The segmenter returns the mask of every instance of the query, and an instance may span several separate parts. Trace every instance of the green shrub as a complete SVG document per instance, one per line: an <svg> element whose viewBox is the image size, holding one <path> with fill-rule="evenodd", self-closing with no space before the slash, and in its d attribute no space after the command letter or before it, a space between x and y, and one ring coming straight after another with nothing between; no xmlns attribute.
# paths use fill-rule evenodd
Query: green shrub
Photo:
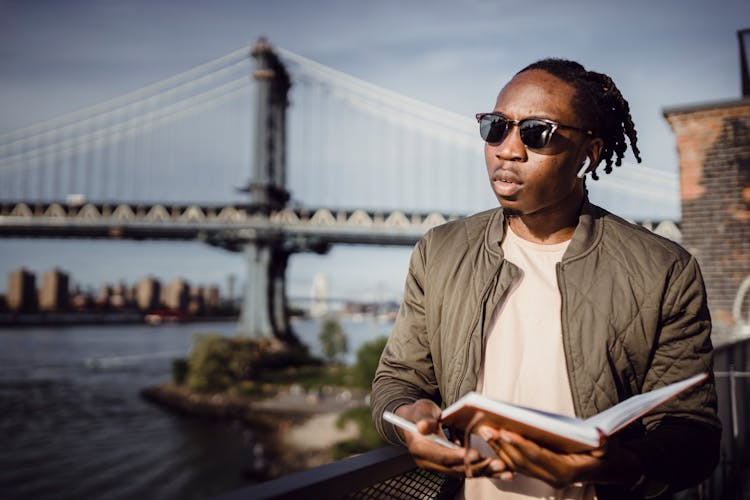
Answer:
<svg viewBox="0 0 750 500"><path fill-rule="evenodd" d="M347 352L348 348L347 338L340 324L336 318L332 316L327 316L322 323L319 335L319 339L323 353L326 359L330 361L334 361Z"/></svg>
<svg viewBox="0 0 750 500"><path fill-rule="evenodd" d="M380 358L387 341L387 337L382 336L362 345L357 352L357 361L353 368L353 372L354 384L359 387L367 389L371 387Z"/></svg>
<svg viewBox="0 0 750 500"><path fill-rule="evenodd" d="M295 345L286 345L283 350L267 353L259 359L256 365L257 369L253 376L257 376L263 373L276 372L281 370L296 369L303 366L319 366L323 364L320 360L310 356L307 346L300 344Z"/></svg>
<svg viewBox="0 0 750 500"><path fill-rule="evenodd" d="M286 345L270 339L252 339L241 337L229 338L214 334L198 336L189 360L187 375L185 379L186 384L191 390L199 392L222 392L243 381L259 380L272 373L291 366L295 367L317 363L309 355L307 348L301 345Z"/></svg>
<svg viewBox="0 0 750 500"><path fill-rule="evenodd" d="M171 369L173 382L181 386L185 383L189 368L188 360L184 358L177 358L173 359Z"/></svg>
<svg viewBox="0 0 750 500"><path fill-rule="evenodd" d="M229 339L213 334L198 337L189 360L189 369L186 380L186 384L191 390L199 392L214 392L223 391L231 385L234 379L232 371L237 369L241 362L232 362L234 355Z"/></svg>

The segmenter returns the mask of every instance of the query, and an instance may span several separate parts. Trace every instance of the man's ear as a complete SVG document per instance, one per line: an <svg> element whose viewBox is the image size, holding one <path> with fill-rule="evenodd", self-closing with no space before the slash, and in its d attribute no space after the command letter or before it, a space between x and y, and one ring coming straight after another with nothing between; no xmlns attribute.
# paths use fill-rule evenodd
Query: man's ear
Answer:
<svg viewBox="0 0 750 500"><path fill-rule="evenodd" d="M595 171L598 165L603 145L603 141L599 138L593 138L588 142L586 149L586 156L579 168L576 175L579 179L583 179L587 173Z"/></svg>
<svg viewBox="0 0 750 500"><path fill-rule="evenodd" d="M591 166L588 170L590 171L594 171L600 162L602 149L603 149L603 140L597 137L590 140L587 149L587 157L589 161Z"/></svg>

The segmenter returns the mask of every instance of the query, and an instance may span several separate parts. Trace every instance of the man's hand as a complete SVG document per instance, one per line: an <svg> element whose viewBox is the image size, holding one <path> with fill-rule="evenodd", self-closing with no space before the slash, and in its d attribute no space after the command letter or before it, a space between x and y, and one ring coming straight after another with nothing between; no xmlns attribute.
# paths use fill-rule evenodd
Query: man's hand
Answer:
<svg viewBox="0 0 750 500"><path fill-rule="evenodd" d="M397 427L397 432L404 438L407 447L418 466L425 469L456 476L487 476L498 477L507 470L502 460L481 457L477 451L469 448L454 449L437 444L416 433L405 431ZM420 433L424 435L437 434L445 437L439 425L440 409L432 400L422 399L411 404L399 406L394 412L399 416L415 423Z"/></svg>
<svg viewBox="0 0 750 500"><path fill-rule="evenodd" d="M560 488L580 482L605 483L627 485L634 485L641 476L640 466L636 457L629 451L619 446L616 440L609 440L600 448L584 453L568 454L558 453L543 447L515 433L501 429L496 429L486 426L482 426L477 429L478 434L486 439L509 470L542 480L556 488Z"/></svg>

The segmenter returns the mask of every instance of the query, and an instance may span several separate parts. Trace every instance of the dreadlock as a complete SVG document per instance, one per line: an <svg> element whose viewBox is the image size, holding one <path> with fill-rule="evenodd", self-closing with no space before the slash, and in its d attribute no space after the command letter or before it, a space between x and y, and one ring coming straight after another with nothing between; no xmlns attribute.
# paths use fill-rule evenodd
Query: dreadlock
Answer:
<svg viewBox="0 0 750 500"><path fill-rule="evenodd" d="M601 159L606 162L604 170L608 175L612 170L613 156L617 156L614 162L615 166L620 166L627 147L625 140L626 135L637 162L641 162L640 152L637 146L637 134L630 112L629 105L613 81L608 75L587 70L577 62L563 59L549 58L532 63L516 74L535 69L545 71L573 86L576 90L576 96L573 104L580 111L594 133L604 141ZM598 177L595 170L591 173L593 179L597 181Z"/></svg>

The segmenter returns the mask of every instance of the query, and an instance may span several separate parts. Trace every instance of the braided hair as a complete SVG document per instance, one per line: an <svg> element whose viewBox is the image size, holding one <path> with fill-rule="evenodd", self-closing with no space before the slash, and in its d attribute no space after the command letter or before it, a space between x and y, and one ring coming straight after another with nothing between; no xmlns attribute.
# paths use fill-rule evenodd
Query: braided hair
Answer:
<svg viewBox="0 0 750 500"><path fill-rule="evenodd" d="M581 113L589 128L594 129L594 134L603 140L601 159L606 162L604 170L607 174L612 172L613 155L615 166L620 166L627 147L625 140L626 135L637 162L641 162L640 152L637 146L637 133L630 112L629 105L613 81L608 75L587 70L577 62L563 59L549 58L532 63L516 74L535 69L545 71L573 86L577 90L573 104ZM591 173L593 179L597 181L598 177L595 170Z"/></svg>

